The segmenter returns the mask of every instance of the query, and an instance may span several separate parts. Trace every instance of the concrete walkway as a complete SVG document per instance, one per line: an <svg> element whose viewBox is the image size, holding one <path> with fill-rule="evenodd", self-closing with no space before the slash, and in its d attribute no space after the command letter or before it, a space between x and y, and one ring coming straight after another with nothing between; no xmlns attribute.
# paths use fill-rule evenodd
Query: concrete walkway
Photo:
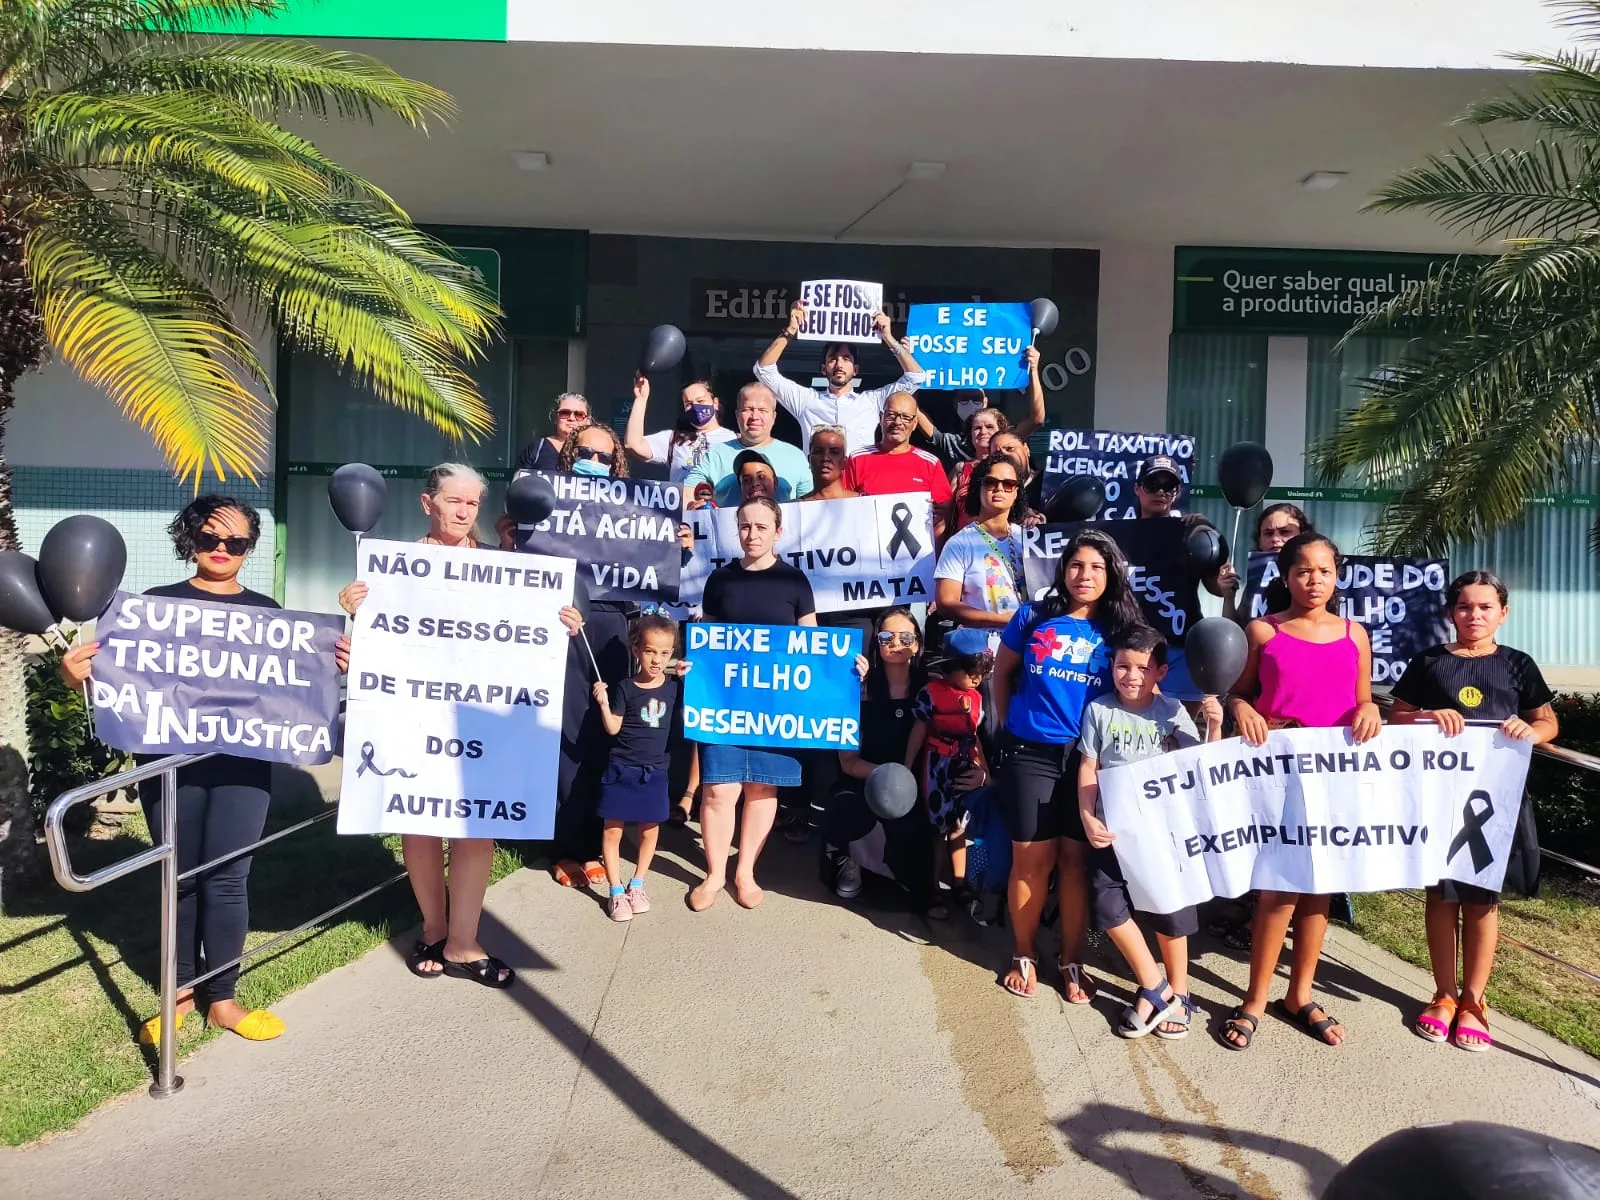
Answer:
<svg viewBox="0 0 1600 1200"><path fill-rule="evenodd" d="M1202 938L1194 991L1212 1015L1186 1042L1121 1041L1109 1029L1129 989L1111 970L1096 1006L1070 1009L1050 991L1020 1002L995 985L995 968L1009 954L1004 936L959 919L934 927L883 904L840 905L816 883L809 850L772 845L765 906L747 913L726 897L702 916L682 906L696 854L690 834L666 830L652 913L621 927L607 922L595 897L556 888L545 876L524 870L491 891L482 940L520 971L510 992L410 977L396 948L384 947L283 1002L289 1034L269 1045L221 1038L181 1065L188 1086L167 1102L129 1095L42 1146L0 1153L0 1193L17 1197L315 1198L486 1197L850 1197L1299 1197L1316 1195L1336 1168L1378 1137L1414 1122L1472 1116L1590 1141L1600 1127L1600 1063L1502 1017L1494 1023L1500 1049L1478 1056L1417 1040L1407 1026L1430 989L1424 975L1341 930L1331 936L1319 979L1351 1042L1331 1050L1270 1016L1249 1053L1228 1053L1210 1035L1240 993L1245 964Z"/></svg>

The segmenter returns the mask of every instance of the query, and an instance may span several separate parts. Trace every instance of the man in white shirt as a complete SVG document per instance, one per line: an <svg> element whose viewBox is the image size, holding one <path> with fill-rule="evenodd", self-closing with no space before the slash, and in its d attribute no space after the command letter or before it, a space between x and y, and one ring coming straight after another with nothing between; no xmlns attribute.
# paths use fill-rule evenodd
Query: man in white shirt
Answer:
<svg viewBox="0 0 1600 1200"><path fill-rule="evenodd" d="M914 394L924 374L907 347L893 338L889 316L881 311L874 319L874 328L902 370L902 377L886 387L862 391L851 390L858 373L855 351L849 343L829 343L824 346L821 370L827 382L826 390L817 390L788 379L779 372L776 365L805 322L806 307L798 301L791 309L787 326L757 360L754 370L756 379L768 387L783 407L794 416L801 426L801 446L809 446L812 433L818 426L835 425L845 428L848 453L871 447L878 437L880 415L888 395L897 392Z"/></svg>

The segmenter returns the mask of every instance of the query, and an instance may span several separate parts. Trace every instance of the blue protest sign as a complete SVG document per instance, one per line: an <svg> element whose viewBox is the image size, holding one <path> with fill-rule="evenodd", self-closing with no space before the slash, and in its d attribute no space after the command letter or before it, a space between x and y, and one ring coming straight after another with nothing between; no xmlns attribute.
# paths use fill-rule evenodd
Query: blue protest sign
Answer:
<svg viewBox="0 0 1600 1200"><path fill-rule="evenodd" d="M928 390L989 389L1020 389L1027 385L1028 376L1023 354L1033 341L1029 306L1024 303L965 303L912 305L909 310L906 343L929 378L919 386Z"/></svg>
<svg viewBox="0 0 1600 1200"><path fill-rule="evenodd" d="M113 748L152 754L220 752L246 758L302 765L326 763L334 756L339 716L339 676L332 653L344 626L342 617L199 600L117 593L96 627L101 648L92 665L96 737Z"/></svg>
<svg viewBox="0 0 1600 1200"><path fill-rule="evenodd" d="M853 749L859 746L860 681L855 670L855 658L861 653L862 635L859 629L690 622L686 626L686 656L693 666L684 680L684 728L686 737L697 742L804 749Z"/></svg>

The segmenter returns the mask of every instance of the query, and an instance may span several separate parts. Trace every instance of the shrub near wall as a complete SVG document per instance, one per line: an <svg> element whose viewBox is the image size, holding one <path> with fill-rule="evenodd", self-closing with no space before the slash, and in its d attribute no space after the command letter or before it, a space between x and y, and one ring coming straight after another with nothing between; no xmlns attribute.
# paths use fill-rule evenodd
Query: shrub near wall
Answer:
<svg viewBox="0 0 1600 1200"><path fill-rule="evenodd" d="M102 744L93 734L83 693L68 686L58 673L63 651L51 648L29 666L26 677L30 780L29 790L38 829L42 830L44 813L49 804L65 790L112 774L132 764L127 756ZM92 806L80 805L71 813L68 827L80 831L92 821Z"/></svg>
<svg viewBox="0 0 1600 1200"><path fill-rule="evenodd" d="M1600 865L1600 773L1535 756L1529 774L1528 795L1534 801L1541 846L1589 864ZM1558 695L1553 705L1561 728L1556 744L1565 748L1600 756L1600 695Z"/></svg>

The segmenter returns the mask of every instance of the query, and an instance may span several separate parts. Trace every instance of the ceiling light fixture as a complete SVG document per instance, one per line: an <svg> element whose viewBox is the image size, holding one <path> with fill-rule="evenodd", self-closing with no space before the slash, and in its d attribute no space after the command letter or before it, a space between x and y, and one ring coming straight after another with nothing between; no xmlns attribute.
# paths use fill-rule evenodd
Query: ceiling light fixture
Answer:
<svg viewBox="0 0 1600 1200"><path fill-rule="evenodd" d="M1304 189L1310 191L1327 191L1339 186L1347 177L1348 173L1343 171L1316 170L1303 177L1300 182Z"/></svg>
<svg viewBox="0 0 1600 1200"><path fill-rule="evenodd" d="M909 181L931 181L939 178L945 173L947 164L937 161L924 161L920 160L911 162L906 172L905 179Z"/></svg>
<svg viewBox="0 0 1600 1200"><path fill-rule="evenodd" d="M512 153L511 157L518 168L523 171L542 171L548 169L550 165L550 159L548 153L535 151L520 151Z"/></svg>

